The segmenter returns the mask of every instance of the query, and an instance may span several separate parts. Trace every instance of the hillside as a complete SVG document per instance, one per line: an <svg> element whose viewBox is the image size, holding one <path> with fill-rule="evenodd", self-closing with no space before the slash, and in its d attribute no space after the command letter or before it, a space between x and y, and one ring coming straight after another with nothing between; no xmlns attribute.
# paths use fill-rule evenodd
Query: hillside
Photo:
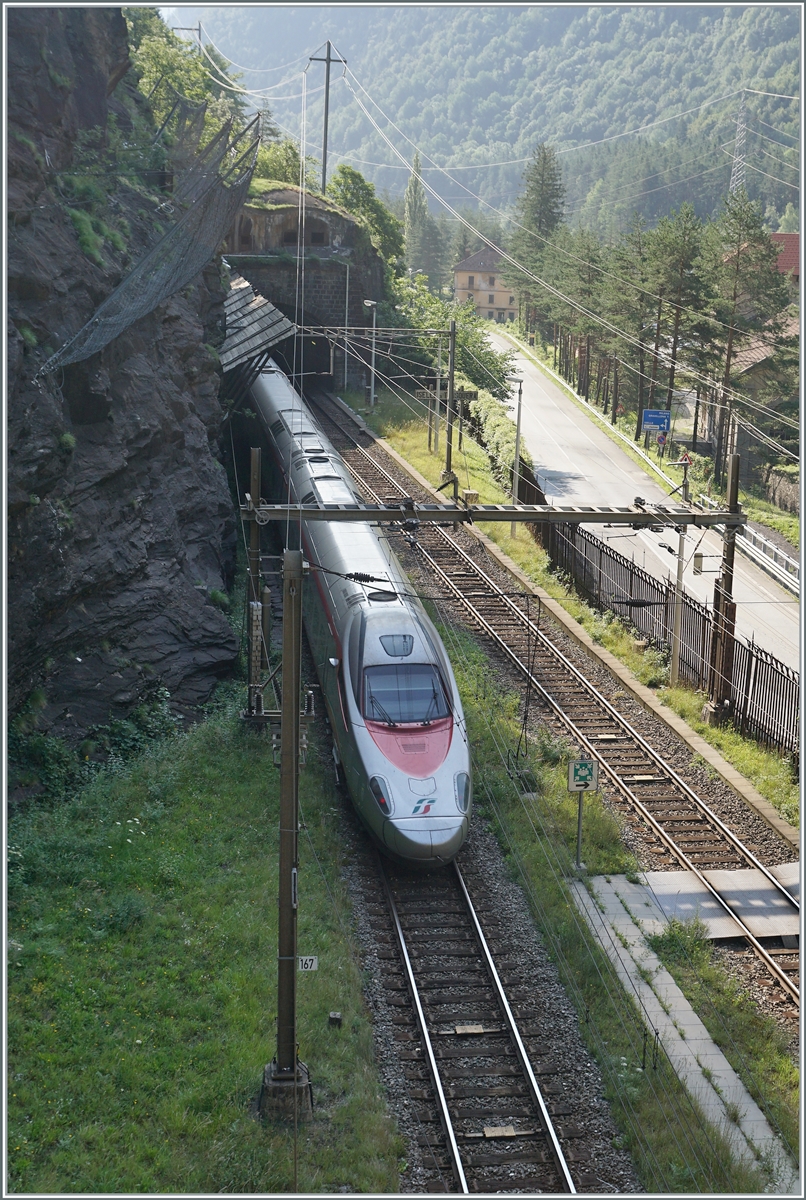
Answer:
<svg viewBox="0 0 806 1200"><path fill-rule="evenodd" d="M234 7L179 10L184 26L199 20L218 48L242 66L260 68L261 73L243 72L243 83L254 88L284 83L266 96L278 121L298 134L300 126L299 73L328 35L370 96L401 129L394 142L410 162L406 136L441 165L456 168L453 181L426 169L425 178L455 205L478 195L497 207L508 207L517 193L524 162L541 139L554 143L562 154L570 214L606 232L636 208L650 220L691 198L702 216L711 211L729 183L740 88L794 95L799 91L799 16L796 7L542 7L468 5L456 7L304 7ZM747 95L747 190L769 207L773 226L791 200L797 209L799 110L797 102L767 96ZM341 153L391 196L402 193L408 173L370 125L335 68L331 93L330 155L334 167ZM308 152L320 155L323 68L314 63L309 70ZM664 122L638 138L617 136L653 122ZM179 23L166 8L169 23Z"/></svg>

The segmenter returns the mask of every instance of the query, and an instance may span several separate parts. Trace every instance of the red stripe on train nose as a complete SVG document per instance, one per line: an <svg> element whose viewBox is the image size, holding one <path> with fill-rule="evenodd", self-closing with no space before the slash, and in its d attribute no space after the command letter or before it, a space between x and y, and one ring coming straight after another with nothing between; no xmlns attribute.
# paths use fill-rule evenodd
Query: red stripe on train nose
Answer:
<svg viewBox="0 0 806 1200"><path fill-rule="evenodd" d="M428 778L443 764L451 745L453 730L453 718L449 717L424 726L399 726L393 727L377 722L366 720L366 727L384 757L396 767L408 774L418 778Z"/></svg>

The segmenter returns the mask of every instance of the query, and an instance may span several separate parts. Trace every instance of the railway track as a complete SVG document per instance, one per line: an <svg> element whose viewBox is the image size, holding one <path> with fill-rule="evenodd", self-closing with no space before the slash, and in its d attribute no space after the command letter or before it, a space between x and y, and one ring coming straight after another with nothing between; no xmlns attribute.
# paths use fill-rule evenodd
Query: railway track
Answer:
<svg viewBox="0 0 806 1200"><path fill-rule="evenodd" d="M436 576L445 592L464 612L469 622L485 635L527 681L556 724L600 764L600 771L627 807L629 819L642 825L653 836L660 869L668 863L694 872L718 903L738 921L743 937L787 996L799 1005L799 950L764 946L736 916L704 872L722 869L757 868L796 910L799 905L755 854L716 814L663 757L561 651L541 627L541 612L538 598L502 589L445 528L426 525L409 537L422 563ZM325 430L368 498L377 501L408 496L412 481L399 478L382 463L369 435L345 430L343 413L326 396L309 397Z"/></svg>
<svg viewBox="0 0 806 1200"><path fill-rule="evenodd" d="M387 940L381 951L387 969L385 982L390 1003L395 1007L395 1035L421 1131L418 1139L431 1180L428 1190L494 1193L512 1191L576 1193L575 1172L580 1167L583 1179L589 1154L580 1141L584 1131L570 1123L572 1107L551 1098L557 1090L550 1080L558 1069L535 1023L540 997L507 997L505 967L495 964L491 945L482 928L490 913L473 905L465 879L456 864L428 877L377 859L394 933L386 925ZM562 1122L556 1129L552 1117Z"/></svg>

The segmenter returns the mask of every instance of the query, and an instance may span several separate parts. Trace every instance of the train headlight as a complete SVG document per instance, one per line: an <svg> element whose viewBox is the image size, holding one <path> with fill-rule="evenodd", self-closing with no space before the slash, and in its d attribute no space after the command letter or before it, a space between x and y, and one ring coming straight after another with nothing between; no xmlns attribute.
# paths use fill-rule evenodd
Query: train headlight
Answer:
<svg viewBox="0 0 806 1200"><path fill-rule="evenodd" d="M466 773L458 773L455 778L456 800L460 812L467 813L470 804L471 792L470 776Z"/></svg>
<svg viewBox="0 0 806 1200"><path fill-rule="evenodd" d="M391 815L393 808L393 804L391 796L391 792L387 783L382 777L371 777L369 783L370 789L381 811L386 815Z"/></svg>

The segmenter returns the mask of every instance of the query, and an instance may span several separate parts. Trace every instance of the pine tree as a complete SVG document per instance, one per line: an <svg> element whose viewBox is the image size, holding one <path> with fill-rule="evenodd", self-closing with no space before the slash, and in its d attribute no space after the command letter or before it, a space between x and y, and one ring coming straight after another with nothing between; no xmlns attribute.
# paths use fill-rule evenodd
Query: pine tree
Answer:
<svg viewBox="0 0 806 1200"><path fill-rule="evenodd" d="M547 263L547 248L552 237L561 226L565 193L561 170L554 149L542 143L535 150L533 161L528 165L523 175L524 189L516 200L515 211L517 224L511 239L511 251L516 260L526 269L526 273L510 266L504 273L504 279L518 292L520 313L525 316L527 328L531 325L531 305L540 310L540 296L527 272L542 275Z"/></svg>
<svg viewBox="0 0 806 1200"><path fill-rule="evenodd" d="M532 238L532 245L539 244L539 239L548 239L562 220L566 193L561 170L554 148L540 142L535 151L533 160L523 173L524 189L516 201L516 213L519 224L539 238Z"/></svg>
<svg viewBox="0 0 806 1200"><path fill-rule="evenodd" d="M447 239L430 214L420 172L421 168L419 154L415 153L411 174L404 198L404 223L407 265L412 272L425 274L428 278L430 290L437 290L443 285L446 268Z"/></svg>
<svg viewBox="0 0 806 1200"><path fill-rule="evenodd" d="M776 334L775 317L783 311L789 298L786 278L776 269L779 250L764 227L761 205L749 199L743 187L724 198L722 209L707 230L704 258L717 292L716 316L722 322L724 350L722 388L727 405L720 408L715 459L715 476L719 484L722 474L722 454L731 417L732 366L737 349L752 333L761 331L766 325L768 333Z"/></svg>

